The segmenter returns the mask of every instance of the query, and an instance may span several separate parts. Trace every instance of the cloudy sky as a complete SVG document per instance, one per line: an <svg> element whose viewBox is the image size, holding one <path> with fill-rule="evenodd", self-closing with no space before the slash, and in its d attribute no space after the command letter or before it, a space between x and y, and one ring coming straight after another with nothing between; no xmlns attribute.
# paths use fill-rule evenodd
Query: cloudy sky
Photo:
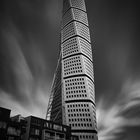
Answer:
<svg viewBox="0 0 140 140"><path fill-rule="evenodd" d="M120 0L86 0L93 50L94 58L94 65L96 89L97 116L99 133L99 140L139 140L140 136L140 57L140 41L139 43L140 29L139 8L137 3L127 0L122 1ZM8 108L12 110L12 115L17 114L21 114L24 116L33 115L45 118L53 75L56 67L59 51L61 14L62 8L62 0L6 0L1 0L0 3L0 106Z"/></svg>

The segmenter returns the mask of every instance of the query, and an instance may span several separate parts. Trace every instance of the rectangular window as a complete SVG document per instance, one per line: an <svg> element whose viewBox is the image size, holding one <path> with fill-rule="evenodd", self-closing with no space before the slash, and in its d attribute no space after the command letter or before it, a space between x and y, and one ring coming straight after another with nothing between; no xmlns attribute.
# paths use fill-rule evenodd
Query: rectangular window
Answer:
<svg viewBox="0 0 140 140"><path fill-rule="evenodd" d="M5 129L6 129L7 124L5 123L7 122L0 122L0 128Z"/></svg>

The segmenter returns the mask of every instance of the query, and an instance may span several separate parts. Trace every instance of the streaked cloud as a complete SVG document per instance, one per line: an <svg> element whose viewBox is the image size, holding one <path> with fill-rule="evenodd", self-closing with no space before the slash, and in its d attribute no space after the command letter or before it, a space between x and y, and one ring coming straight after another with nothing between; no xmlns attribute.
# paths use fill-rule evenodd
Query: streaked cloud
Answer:
<svg viewBox="0 0 140 140"><path fill-rule="evenodd" d="M30 54L33 54L32 61L34 65L35 63L34 69L36 72L35 74L33 73L31 68L30 67L22 49L23 49L23 46L19 43L22 42L24 38L18 29L11 23L10 28L9 26L8 30L3 30L3 34L4 38L6 41L6 45L7 61L8 65L9 63L9 68L11 69L10 73L7 73L10 78L11 73L13 75L12 78L9 83L9 78L7 78L6 84L10 84L5 86L7 87L5 88L1 87L0 94L0 105L8 108L13 110L12 115L19 113L20 113L25 116L30 115L34 115L42 117L45 117L46 110L49 97L49 85L48 80L46 76L47 71L46 62L40 53L34 53L34 51ZM10 85L10 89L8 86ZM25 45L25 40L24 43Z"/></svg>
<svg viewBox="0 0 140 140"><path fill-rule="evenodd" d="M105 96L101 99L97 105L97 115L99 134L99 140L114 140L119 139L120 136L126 131L127 127L135 127L140 126L140 109L139 111L140 103L140 80L134 80L130 79L126 81L126 82L122 88L121 94L120 92L119 95L120 95L117 99L112 105L108 105L108 98L105 97Z"/></svg>

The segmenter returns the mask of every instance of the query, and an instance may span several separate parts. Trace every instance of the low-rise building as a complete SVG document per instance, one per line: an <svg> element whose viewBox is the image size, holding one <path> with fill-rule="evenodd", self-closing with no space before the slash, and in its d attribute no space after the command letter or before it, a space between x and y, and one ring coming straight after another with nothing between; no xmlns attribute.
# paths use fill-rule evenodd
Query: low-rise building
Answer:
<svg viewBox="0 0 140 140"><path fill-rule="evenodd" d="M22 120L20 116L20 115L15 116L10 118L10 116L11 110L4 108L0 107L0 140L20 140L22 139L22 135L25 133L26 123L25 118L24 120L22 116Z"/></svg>
<svg viewBox="0 0 140 140"><path fill-rule="evenodd" d="M28 116L30 117L25 118L27 122L26 132L23 137L23 140L78 140L78 137L76 136L71 135L71 127L64 125L55 123L51 121L46 120L41 118L39 118L32 116Z"/></svg>
<svg viewBox="0 0 140 140"><path fill-rule="evenodd" d="M76 136L72 135L70 126L62 125L63 124L54 123L53 121L49 121L45 119L39 118L34 116L30 116L25 118L20 115L15 115L17 116L10 117L11 110L4 108L0 107L0 140L78 140L78 136Z"/></svg>
<svg viewBox="0 0 140 140"><path fill-rule="evenodd" d="M10 114L11 110L0 107L0 139L3 140L7 140L7 135L8 123L10 120Z"/></svg>

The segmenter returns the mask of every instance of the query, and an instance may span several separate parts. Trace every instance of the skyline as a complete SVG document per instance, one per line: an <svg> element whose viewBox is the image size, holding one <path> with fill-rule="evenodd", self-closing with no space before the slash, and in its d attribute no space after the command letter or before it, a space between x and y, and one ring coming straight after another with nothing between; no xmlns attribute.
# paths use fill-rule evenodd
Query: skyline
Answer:
<svg viewBox="0 0 140 140"><path fill-rule="evenodd" d="M138 39L139 31L139 17L137 4L134 2L111 1L104 2L100 0L90 1L86 0L87 10L90 28L92 44L96 47L93 49L95 65L95 92L96 98L99 133L101 140L115 140L119 139L136 140L140 137L139 133L140 127L140 122L139 117L140 113L139 108L140 98L140 66L139 64L140 60L139 37ZM41 1L35 0L34 2L25 0L20 1L16 0L13 2L6 0L2 0L0 3L0 80L0 106L6 107L12 110L13 114L20 113L24 116L32 114L37 116L44 117L47 110L47 101L49 98L50 90L59 52L59 36L61 17L62 1L55 0ZM131 132L131 137L128 136ZM96 40L96 45L94 41L94 40Z"/></svg>

